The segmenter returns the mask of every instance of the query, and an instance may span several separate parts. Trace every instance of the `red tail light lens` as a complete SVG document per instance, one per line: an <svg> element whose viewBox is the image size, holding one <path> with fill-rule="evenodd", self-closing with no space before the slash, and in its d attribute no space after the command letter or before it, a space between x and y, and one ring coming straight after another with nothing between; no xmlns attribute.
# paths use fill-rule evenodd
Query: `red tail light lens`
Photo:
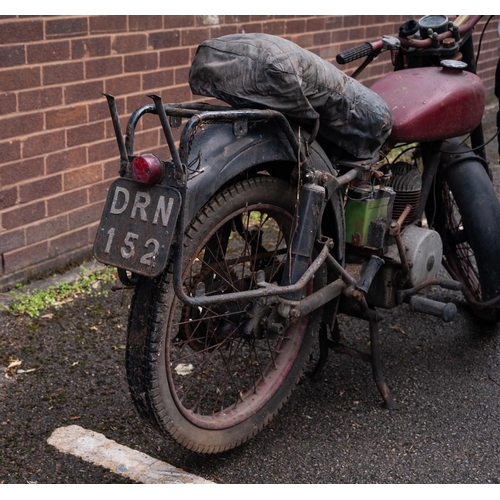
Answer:
<svg viewBox="0 0 500 500"><path fill-rule="evenodd" d="M132 176L133 179L138 182L149 185L156 184L162 181L163 173L162 162L155 156L151 154L143 154L143 155L136 157L131 164Z"/></svg>

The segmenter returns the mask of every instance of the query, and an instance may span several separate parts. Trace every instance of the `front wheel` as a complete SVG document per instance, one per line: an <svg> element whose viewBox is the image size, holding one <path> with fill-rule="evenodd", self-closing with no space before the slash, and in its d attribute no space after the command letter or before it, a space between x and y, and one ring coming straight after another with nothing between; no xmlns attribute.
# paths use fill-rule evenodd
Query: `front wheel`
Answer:
<svg viewBox="0 0 500 500"><path fill-rule="evenodd" d="M434 226L442 236L444 249L444 256L449 270L463 285L469 293L471 310L480 318L493 322L498 322L500 318L497 308L485 307L480 304L500 296L500 202L486 171L479 161L472 159L447 166L438 179L436 190L436 204L434 216Z"/></svg>
<svg viewBox="0 0 500 500"><path fill-rule="evenodd" d="M154 427L186 448L202 453L215 453L230 449L247 441L269 422L288 398L299 379L310 352L314 334L319 328L319 311L302 318L280 333L268 334L264 320L269 314L265 304L256 304L248 299L202 307L192 307L181 302L172 290L172 271L166 271L160 279L141 279L134 295L129 323L127 351L127 374L132 397L139 411ZM205 205L187 229L184 240L183 287L187 295L194 295L197 288L203 287L207 295L243 291L256 288L256 272L263 272L267 282L280 282L293 233L296 192L287 182L267 176L245 180L226 189ZM263 316L261 321L254 319L257 313ZM322 279L320 271L315 279ZM313 291L311 285L305 293Z"/></svg>

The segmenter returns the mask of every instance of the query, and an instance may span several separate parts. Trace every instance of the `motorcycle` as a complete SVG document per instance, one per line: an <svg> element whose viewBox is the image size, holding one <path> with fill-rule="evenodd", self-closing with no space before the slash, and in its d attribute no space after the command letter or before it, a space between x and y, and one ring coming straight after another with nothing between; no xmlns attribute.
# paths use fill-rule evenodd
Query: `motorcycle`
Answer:
<svg viewBox="0 0 500 500"><path fill-rule="evenodd" d="M352 78L339 77L344 85L340 98L353 88L355 78L379 53L390 50L395 71L379 79L367 92L367 107L357 98L343 117L334 119L328 134L336 139L346 129L344 144L366 143L371 153L356 156L324 137L322 119L302 120L302 115L269 102L269 81L259 104L218 91L211 94L231 104L163 103L158 95L131 115L123 137L114 97L106 95L120 153L119 178L111 185L93 248L97 260L115 267L124 286L134 288L128 325L126 368L131 397L139 414L159 433L198 453L218 453L246 443L269 423L290 396L309 361L313 345L320 345L314 377L324 366L329 350L356 356L372 363L374 381L387 408L398 408L383 375L377 309L391 309L405 304L410 310L452 321L458 312L455 303L432 300L424 295L432 286L462 292L473 313L482 320L498 323L500 302L500 204L489 176L481 124L485 103L485 87L476 72L472 33L481 16L461 16L452 22L445 16L427 16L403 23L398 34L342 52L336 59L341 64L366 57ZM136 127L145 114L158 115L171 157L165 161L152 154L133 154ZM340 339L337 317L342 313L367 320L370 336L370 353L358 352ZM386 105L378 132L356 137L347 121L362 108L368 113L359 122L368 126L377 103ZM253 70L255 59L247 68L236 62L239 87ZM214 74L200 70L207 86L215 83L219 65L214 63ZM273 75L279 95L285 81ZM450 277L439 274L442 264Z"/></svg>

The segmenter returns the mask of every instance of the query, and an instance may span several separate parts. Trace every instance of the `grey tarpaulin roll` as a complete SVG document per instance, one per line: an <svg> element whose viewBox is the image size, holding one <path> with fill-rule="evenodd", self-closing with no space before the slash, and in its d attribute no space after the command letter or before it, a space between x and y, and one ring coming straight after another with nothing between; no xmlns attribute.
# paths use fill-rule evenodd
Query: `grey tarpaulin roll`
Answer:
<svg viewBox="0 0 500 500"><path fill-rule="evenodd" d="M353 156L360 159L370 158L381 146L391 131L392 121L390 112L384 101L374 92L348 76L329 62L285 39L267 34L256 33L229 35L205 41L198 48L190 71L189 82L192 92L197 95L217 98L237 108L245 107L268 108L282 112L287 118L301 122L312 122L320 118L320 135Z"/></svg>

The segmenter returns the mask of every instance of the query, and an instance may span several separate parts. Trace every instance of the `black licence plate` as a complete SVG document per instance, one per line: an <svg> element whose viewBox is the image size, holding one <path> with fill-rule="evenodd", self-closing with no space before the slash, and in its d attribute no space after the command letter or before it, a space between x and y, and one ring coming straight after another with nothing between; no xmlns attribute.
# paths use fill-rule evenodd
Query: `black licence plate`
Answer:
<svg viewBox="0 0 500 500"><path fill-rule="evenodd" d="M95 240L94 245L94 254L96 259L103 263L125 269L146 276L155 276L163 270L166 264L181 204L181 194L174 189L156 185L152 186L141 185L127 179L119 178L111 185Z"/></svg>

